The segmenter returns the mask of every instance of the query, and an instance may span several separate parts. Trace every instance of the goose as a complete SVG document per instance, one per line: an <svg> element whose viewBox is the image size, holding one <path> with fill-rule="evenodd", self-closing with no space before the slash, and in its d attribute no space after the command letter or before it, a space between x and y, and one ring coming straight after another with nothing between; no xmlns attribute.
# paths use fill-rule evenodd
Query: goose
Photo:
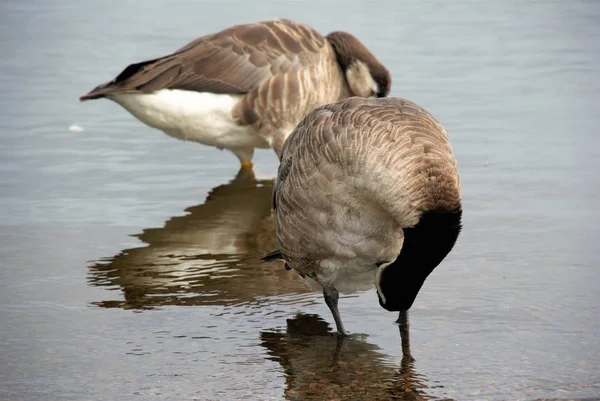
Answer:
<svg viewBox="0 0 600 401"><path fill-rule="evenodd" d="M169 55L131 64L112 80L96 87L85 95L80 97L80 101L103 98L116 102L140 121L173 137L231 151L238 157L242 168L253 168L254 148L273 148L279 157L284 141L302 118L315 108L350 96L373 97L387 97L391 87L391 76L386 67L352 34L342 31L334 31L324 37L310 26L287 19L275 19L267 21L235 25L215 33L200 37Z"/></svg>
<svg viewBox="0 0 600 401"><path fill-rule="evenodd" d="M293 269L315 290L321 291L335 321L337 332L342 336L346 334L338 308L339 293L351 293L376 288L380 306L389 311L399 312L399 322L407 314L426 279L454 247L462 227L461 187L455 158L446 130L428 111L407 99L388 97L380 99L352 97L315 109L302 120L284 144L273 193L272 209L275 214L276 234L278 249L264 256L263 261L283 259L286 269Z"/></svg>

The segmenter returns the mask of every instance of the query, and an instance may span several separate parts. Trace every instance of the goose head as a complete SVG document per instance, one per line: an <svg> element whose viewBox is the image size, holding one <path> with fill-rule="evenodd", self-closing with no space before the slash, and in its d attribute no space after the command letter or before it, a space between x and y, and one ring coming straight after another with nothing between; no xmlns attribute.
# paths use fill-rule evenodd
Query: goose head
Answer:
<svg viewBox="0 0 600 401"><path fill-rule="evenodd" d="M356 37L349 33L341 31L336 31L328 34L326 38L336 53L337 60L344 71L347 82L353 95L363 97L386 97L389 93L391 86L391 76L388 70Z"/></svg>
<svg viewBox="0 0 600 401"><path fill-rule="evenodd" d="M462 207L459 202L458 206L427 211L423 213L417 224L403 229L404 238L401 251L397 258L391 261L381 261L376 264L376 273L375 280L380 306L389 311L409 311L425 281L437 266L443 261L453 248L462 229Z"/></svg>

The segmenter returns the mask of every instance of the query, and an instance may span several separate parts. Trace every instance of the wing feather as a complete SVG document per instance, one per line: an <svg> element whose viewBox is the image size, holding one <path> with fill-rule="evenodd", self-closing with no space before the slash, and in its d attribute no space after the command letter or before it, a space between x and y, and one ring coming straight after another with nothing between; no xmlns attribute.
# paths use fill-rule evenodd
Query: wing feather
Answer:
<svg viewBox="0 0 600 401"><path fill-rule="evenodd" d="M133 64L124 69L115 79L99 86L80 99L84 100L101 97L110 93L129 92L150 92L162 89L180 89L193 91L234 94L244 94L255 88L263 81L275 75L308 66L318 62L321 50L326 44L326 39L316 31L308 26L285 19L267 21L233 26L219 32L196 39L169 55L156 59L148 60Z"/></svg>

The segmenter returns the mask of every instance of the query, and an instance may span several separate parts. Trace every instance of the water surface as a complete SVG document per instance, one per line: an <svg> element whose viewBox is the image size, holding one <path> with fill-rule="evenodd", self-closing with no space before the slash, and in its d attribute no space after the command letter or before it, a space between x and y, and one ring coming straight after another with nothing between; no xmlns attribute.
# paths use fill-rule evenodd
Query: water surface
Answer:
<svg viewBox="0 0 600 401"><path fill-rule="evenodd" d="M598 183L600 141L595 133L600 123L600 5L593 1L495 2L458 1L352 2L248 2L155 1L142 5L133 1L6 1L2 3L0 17L0 208L0 399L15 400L348 399L417 399L496 400L600 397L600 297ZM259 258L275 246L268 204L278 162L271 150L257 151L255 174L238 174L238 159L226 152L176 140L145 126L110 101L78 102L78 96L112 77L131 62L162 55L196 37L236 23L284 16L311 24L322 32L347 28L363 40L393 73L392 95L406 97L426 107L447 127L458 159L464 198L464 230L453 252L428 279L411 312L411 352L415 362L403 356L395 316L380 308L374 291L340 299L340 311L352 336L340 344L332 332L332 318L322 299L277 263L259 263ZM70 132L70 124L82 125L84 132Z"/></svg>

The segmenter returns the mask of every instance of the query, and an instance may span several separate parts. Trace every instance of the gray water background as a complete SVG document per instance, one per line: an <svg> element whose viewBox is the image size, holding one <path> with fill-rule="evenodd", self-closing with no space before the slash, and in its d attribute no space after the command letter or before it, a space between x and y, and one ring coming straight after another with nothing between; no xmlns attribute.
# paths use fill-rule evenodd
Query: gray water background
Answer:
<svg viewBox="0 0 600 401"><path fill-rule="evenodd" d="M80 1L4 0L0 8L0 397L9 400L332 399L345 388L371 388L380 400L397 393L396 385L406 389L406 396L449 397L459 400L600 397L600 295L598 187L600 105L600 3L593 1L484 2L470 1L291 2L287 1ZM447 127L459 164L464 200L464 230L453 252L429 278L411 312L411 343L415 364L404 367L394 316L379 307L374 291L340 300L340 309L351 338L343 345L337 370L328 362L335 349L331 316L320 295L311 293L291 272L256 261L273 243L268 217L270 191L278 163L272 151L257 151L255 176L237 176L238 162L229 152L178 141L145 126L109 100L79 103L77 97L119 73L129 63L166 54L198 36L235 24L285 16L312 25L323 33L341 28L353 32L390 68L393 79L392 95L409 98L430 110ZM79 124L85 132L70 132L71 124Z"/></svg>

